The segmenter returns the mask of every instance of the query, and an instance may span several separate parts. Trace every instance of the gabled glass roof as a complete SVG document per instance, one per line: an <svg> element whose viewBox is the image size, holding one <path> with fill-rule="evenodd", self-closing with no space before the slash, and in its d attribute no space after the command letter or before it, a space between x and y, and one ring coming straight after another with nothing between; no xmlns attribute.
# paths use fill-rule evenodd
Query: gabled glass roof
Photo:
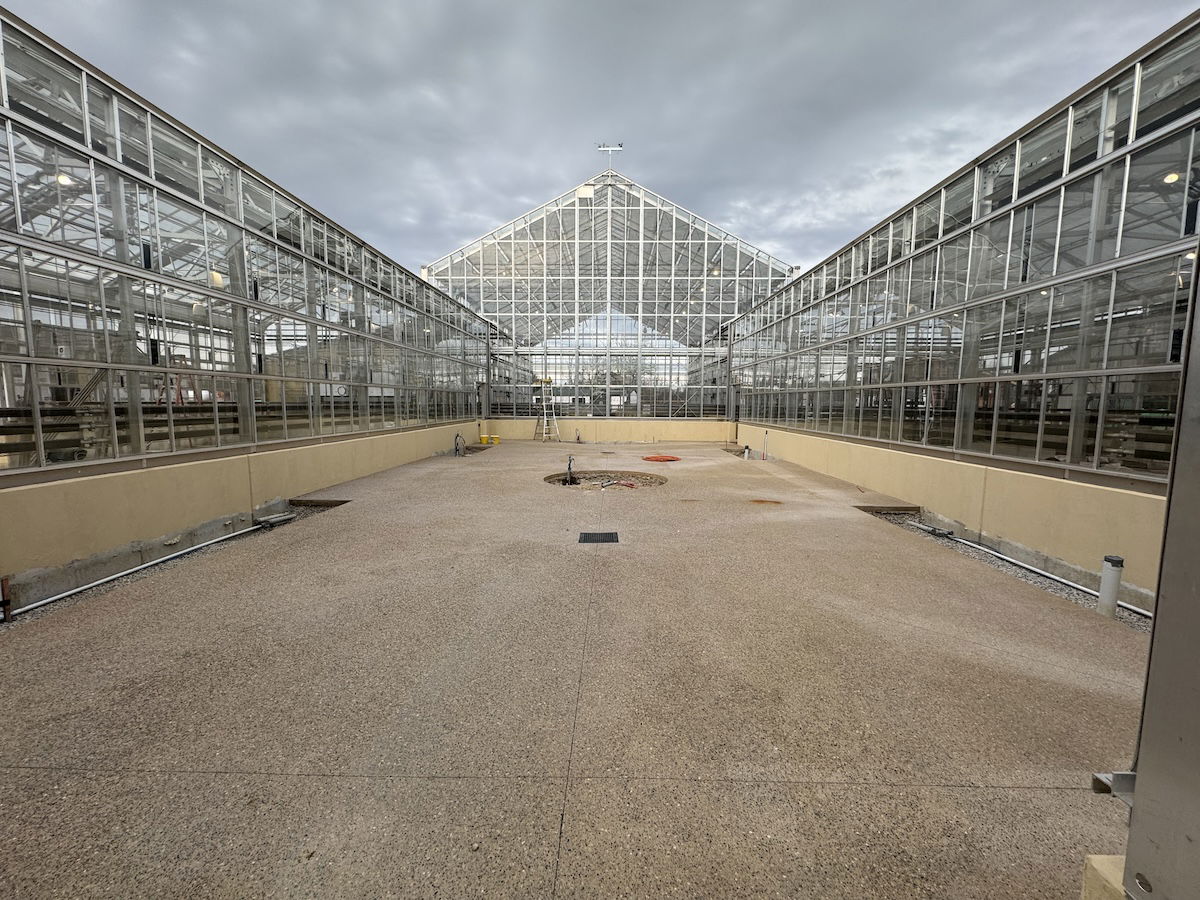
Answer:
<svg viewBox="0 0 1200 900"><path fill-rule="evenodd" d="M530 348L579 330L584 322L600 316L588 328L603 328L613 349L633 343L620 329L633 320L638 328L682 347L699 348L720 325L782 285L789 275L788 265L615 171L607 170L424 268L425 277L483 314L513 336L516 347ZM592 342L602 346L599 330Z"/></svg>
<svg viewBox="0 0 1200 900"><path fill-rule="evenodd" d="M789 265L613 170L606 170L561 195L431 263L424 268L432 278L446 271L453 262L469 258L477 271L482 272L485 264L474 256L483 247L509 240L534 241L567 239L600 240L608 237L580 221L577 229L565 227L563 217L554 215L555 211L575 209L641 208L653 211L641 230L626 218L615 222L611 240L636 240L647 235L657 240L688 241L705 241L721 246L730 246L745 254L749 260L761 260L771 268L787 275ZM671 234L664 234L664 226L672 221L679 222ZM714 256L714 264L721 261Z"/></svg>

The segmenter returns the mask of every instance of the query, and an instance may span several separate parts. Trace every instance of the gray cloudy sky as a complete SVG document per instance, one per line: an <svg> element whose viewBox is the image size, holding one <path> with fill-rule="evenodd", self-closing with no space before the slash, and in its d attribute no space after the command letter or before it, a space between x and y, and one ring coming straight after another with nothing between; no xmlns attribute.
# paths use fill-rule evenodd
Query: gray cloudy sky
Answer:
<svg viewBox="0 0 1200 900"><path fill-rule="evenodd" d="M596 142L625 142L615 167L629 177L796 265L811 265L1192 11L1189 2L1120 0L912 0L908 2L816 2L812 0L609 0L587 3L556 0L6 0L11 10L413 270L579 183L605 166Z"/></svg>

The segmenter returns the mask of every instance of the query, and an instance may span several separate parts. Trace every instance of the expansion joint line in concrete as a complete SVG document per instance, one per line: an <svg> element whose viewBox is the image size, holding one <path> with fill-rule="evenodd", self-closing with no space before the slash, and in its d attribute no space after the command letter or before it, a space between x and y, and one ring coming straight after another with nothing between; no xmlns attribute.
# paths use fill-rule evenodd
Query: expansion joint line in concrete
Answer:
<svg viewBox="0 0 1200 900"><path fill-rule="evenodd" d="M602 545L594 545L589 576L583 638L577 677L576 696L574 706L566 772L564 780L557 840L551 896L556 897L565 822L565 816L569 793L583 682L589 645L591 619L595 601L596 570L599 564L599 555ZM603 531L603 500L604 490L600 489L597 493L597 531Z"/></svg>
<svg viewBox="0 0 1200 900"><path fill-rule="evenodd" d="M323 772L282 770L162 768L97 766L78 766L51 764L0 764L0 772L42 772L110 776L142 776L248 778L277 778L400 781L526 781L540 783L560 781L557 775L507 775L485 774ZM661 782L707 785L784 786L837 788L877 788L887 790L930 789L974 791L1013 791L1094 793L1089 784L1052 785L976 782L937 782L848 779L772 778L635 774L585 773L573 777L580 781Z"/></svg>

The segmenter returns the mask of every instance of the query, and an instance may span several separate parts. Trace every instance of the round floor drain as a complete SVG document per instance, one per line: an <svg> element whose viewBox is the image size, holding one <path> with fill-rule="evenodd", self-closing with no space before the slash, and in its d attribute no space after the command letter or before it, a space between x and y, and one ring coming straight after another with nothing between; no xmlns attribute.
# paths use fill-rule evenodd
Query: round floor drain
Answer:
<svg viewBox="0 0 1200 900"><path fill-rule="evenodd" d="M543 478L546 483L590 490L612 487L618 489L637 489L657 486L667 483L666 477L640 472L602 470L574 471L575 484L568 484L568 473L563 472L550 475Z"/></svg>

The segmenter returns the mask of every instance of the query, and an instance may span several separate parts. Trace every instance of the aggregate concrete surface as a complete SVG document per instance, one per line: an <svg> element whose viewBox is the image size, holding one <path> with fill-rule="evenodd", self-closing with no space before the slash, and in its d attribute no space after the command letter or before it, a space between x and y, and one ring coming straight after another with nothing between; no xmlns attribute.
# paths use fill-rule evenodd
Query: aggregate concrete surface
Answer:
<svg viewBox="0 0 1200 900"><path fill-rule="evenodd" d="M744 461L710 444L600 445L508 443L468 457L429 459L316 493L353 502L234 542L0 632L4 687L0 694L0 892L7 896L369 896L979 898L1075 898L1085 854L1123 852L1125 807L1089 791L1090 773L1127 768L1135 742L1147 636L854 508L896 502L782 462ZM638 470L668 476L662 487L579 491L544 483L543 476L564 470L568 452L580 469ZM579 531L618 531L619 544L578 544ZM641 462L649 452L681 455L678 463Z"/></svg>

